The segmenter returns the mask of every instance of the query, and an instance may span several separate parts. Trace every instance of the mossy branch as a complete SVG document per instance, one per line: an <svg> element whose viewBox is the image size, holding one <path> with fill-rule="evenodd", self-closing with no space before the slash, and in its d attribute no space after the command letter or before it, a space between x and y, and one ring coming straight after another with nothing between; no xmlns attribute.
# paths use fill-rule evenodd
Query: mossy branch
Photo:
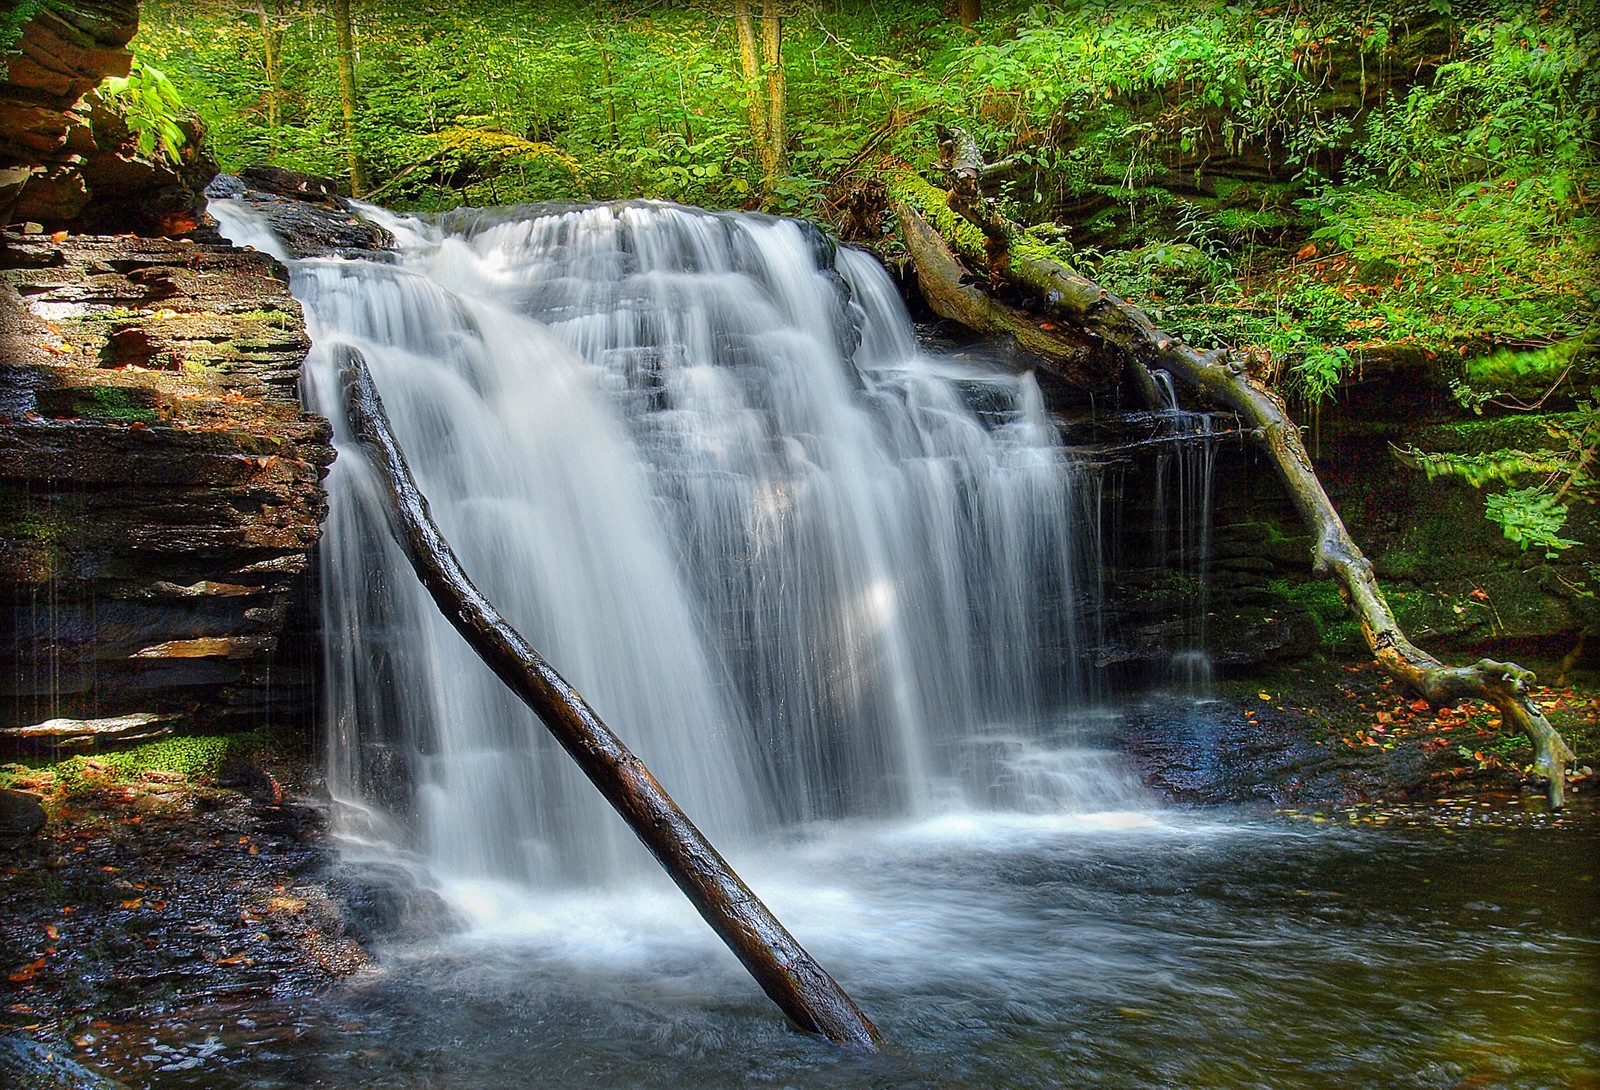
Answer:
<svg viewBox="0 0 1600 1090"><path fill-rule="evenodd" d="M1354 542L1322 486L1283 398L1251 372L1248 360L1220 351L1201 352L1156 327L1147 314L1090 280L1026 247L1015 247L1003 264L978 265L992 278L1003 278L1042 306L1045 313L1097 347L1116 350L1135 370L1165 369L1208 400L1236 412L1271 459L1313 540L1312 571L1336 580L1377 662L1390 674L1437 707L1471 698L1487 700L1501 711L1506 730L1523 730L1534 744L1534 773L1547 779L1549 800L1554 809L1563 805L1566 765L1576 757L1530 694L1535 675L1515 664L1483 659L1469 666L1451 667L1413 645L1397 624L1367 559ZM902 171L888 185L917 276L936 311L979 329L1000 332L1029 319L988 299L985 306L971 300L956 254L972 262L984 262L985 242L999 234L992 226L985 230L954 213L949 195L923 180L909 180ZM996 309L1006 312L1005 322L992 319ZM982 215L995 217L992 206L985 204ZM1089 369L1085 361L1075 361L1074 368Z"/></svg>

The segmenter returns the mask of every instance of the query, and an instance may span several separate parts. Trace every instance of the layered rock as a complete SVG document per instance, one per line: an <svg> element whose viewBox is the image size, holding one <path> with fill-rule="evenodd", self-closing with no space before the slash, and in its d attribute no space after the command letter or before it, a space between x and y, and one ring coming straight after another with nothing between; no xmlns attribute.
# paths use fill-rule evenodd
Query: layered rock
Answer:
<svg viewBox="0 0 1600 1090"><path fill-rule="evenodd" d="M1311 540L1270 465L1238 434L1153 442L1145 414L1100 414L1088 434L1098 451L1099 545L1107 569L1092 628L1097 637L1088 654L1117 685L1183 682L1187 663L1222 677L1247 677L1320 652L1365 657L1365 642L1334 581L1315 578L1310 569ZM1483 494L1456 480L1432 480L1395 460L1394 447L1415 444L1434 450L1472 441L1481 449L1532 444L1522 437L1543 427L1539 419L1459 423L1447 396L1402 372L1382 371L1343 388L1340 402L1321 414L1313 456L1324 486L1372 561L1400 621L1420 638L1453 652L1592 663L1600 627L1600 607L1588 591L1590 554L1576 547L1549 558L1517 548L1483 515ZM1574 502L1565 533L1587 544L1600 537L1600 510ZM1200 509L1206 443L1213 447L1208 524ZM1219 413L1213 424L1219 433L1234 427L1231 416ZM1084 441L1076 422L1066 431L1069 444Z"/></svg>
<svg viewBox="0 0 1600 1090"><path fill-rule="evenodd" d="M327 423L300 408L298 373L308 345L298 304L289 296L282 267L264 255L187 240L77 237L8 236L0 253L0 614L8 620L0 640L0 725L14 728L46 720L171 713L173 727L232 728L306 716L313 675L306 651L314 642L293 618L325 505L320 482L333 455Z"/></svg>
<svg viewBox="0 0 1600 1090"><path fill-rule="evenodd" d="M75 0L70 4L37 4L6 59L5 79L0 84L0 224L35 223L48 230L64 226L82 230L159 235L186 232L203 219L203 188L217 168L203 147L199 125L192 118L178 122L186 137L175 163L160 152L143 156L119 115L92 92L108 76L127 76L133 59L127 45L138 28L137 0Z"/></svg>

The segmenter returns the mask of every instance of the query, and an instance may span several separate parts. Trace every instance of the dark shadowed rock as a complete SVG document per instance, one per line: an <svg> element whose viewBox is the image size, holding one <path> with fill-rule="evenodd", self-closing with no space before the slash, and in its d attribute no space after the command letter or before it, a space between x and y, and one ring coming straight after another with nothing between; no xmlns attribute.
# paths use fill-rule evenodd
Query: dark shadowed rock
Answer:
<svg viewBox="0 0 1600 1090"><path fill-rule="evenodd" d="M126 1090L125 1084L105 1077L76 1062L71 1055L71 1047L63 1042L52 1044L37 1040L20 1032L0 1035L0 1083L13 1090Z"/></svg>
<svg viewBox="0 0 1600 1090"><path fill-rule="evenodd" d="M356 215L347 200L328 190L328 180L269 168L249 168L238 177L222 174L213 179L206 192L211 198L239 201L262 215L292 257L339 256L374 259L393 249L396 243L387 230ZM256 181L267 176L274 188L262 189Z"/></svg>
<svg viewBox="0 0 1600 1090"><path fill-rule="evenodd" d="M202 188L217 167L204 148L197 120L180 122L186 138L173 161L161 150L143 155L119 114L100 101L94 90L106 77L127 75L133 58L126 46L138 28L136 0L75 0L70 4L43 4L23 26L0 89L0 224L33 221L45 227L149 235L185 234L204 221Z"/></svg>
<svg viewBox="0 0 1600 1090"><path fill-rule="evenodd" d="M46 815L39 796L10 789L0 789L0 841L32 837L41 831L46 823Z"/></svg>
<svg viewBox="0 0 1600 1090"><path fill-rule="evenodd" d="M326 205L343 209L345 205L339 193L338 183L331 179L304 174L282 168L267 166L245 167L238 176L245 188L285 198ZM226 194L236 196L241 194Z"/></svg>

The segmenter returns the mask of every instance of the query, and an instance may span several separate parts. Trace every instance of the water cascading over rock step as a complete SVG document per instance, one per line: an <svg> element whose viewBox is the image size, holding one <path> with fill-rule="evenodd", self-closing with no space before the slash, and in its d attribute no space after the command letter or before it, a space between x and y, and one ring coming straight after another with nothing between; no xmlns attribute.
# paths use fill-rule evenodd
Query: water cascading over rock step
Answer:
<svg viewBox="0 0 1600 1090"><path fill-rule="evenodd" d="M379 215L401 244L397 263L303 260L293 271L317 344L308 367L316 403L337 419L338 385L327 369L333 344L350 343L367 357L436 518L480 587L621 733L718 844L818 819L898 817L956 807L1047 810L1124 803L1124 781L1063 754L1050 715L1085 698L1074 613L1093 583L1076 538L1077 479L1030 379L958 369L921 355L889 278L875 262L794 221L629 202L548 212L455 213L432 222ZM533 722L437 616L388 538L373 482L359 458L343 458L329 481L333 508L324 560L335 784L374 835L408 841L445 874L543 884L623 878L648 862Z"/></svg>

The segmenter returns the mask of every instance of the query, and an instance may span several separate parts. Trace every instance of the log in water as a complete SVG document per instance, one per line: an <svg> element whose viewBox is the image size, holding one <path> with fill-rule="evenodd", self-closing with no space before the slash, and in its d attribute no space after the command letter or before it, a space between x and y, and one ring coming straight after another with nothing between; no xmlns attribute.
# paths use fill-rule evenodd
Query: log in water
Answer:
<svg viewBox="0 0 1600 1090"><path fill-rule="evenodd" d="M515 631L472 583L430 516L427 500L417 488L385 414L380 397L358 352L346 346L339 350L348 416L362 445L386 481L395 533L419 578L445 616L497 676L529 706L778 1006L803 1028L842 1043L871 1048L878 1044L878 1031L837 983L802 947L741 880L636 757L560 674Z"/></svg>

